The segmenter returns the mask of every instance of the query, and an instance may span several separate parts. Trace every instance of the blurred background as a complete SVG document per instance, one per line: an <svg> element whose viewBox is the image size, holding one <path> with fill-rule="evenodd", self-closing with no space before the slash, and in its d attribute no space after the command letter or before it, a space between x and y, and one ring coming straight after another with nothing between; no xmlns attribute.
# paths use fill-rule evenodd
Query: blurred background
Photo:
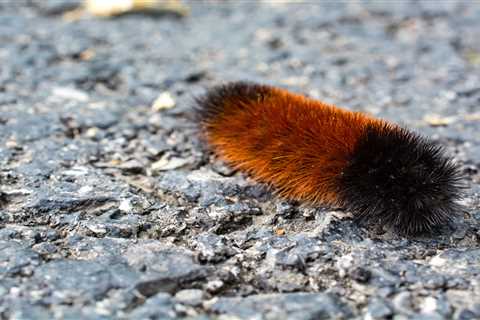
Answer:
<svg viewBox="0 0 480 320"><path fill-rule="evenodd" d="M333 103L414 125L441 126L454 124L456 118L472 117L478 102L478 71L480 64L480 45L477 37L480 5L475 1L276 1L204 1L148 0L53 0L25 1L1 1L0 31L2 43L1 100L4 105L16 100L35 102L48 97L65 94L62 89L75 89L78 96L94 99L107 96L109 102L117 100L133 108L153 104L160 93L167 92L163 97L178 102L175 113L187 107L183 99L209 85L236 79L243 79L281 85ZM454 134L452 129L444 134L450 136ZM460 99L463 108L455 107Z"/></svg>

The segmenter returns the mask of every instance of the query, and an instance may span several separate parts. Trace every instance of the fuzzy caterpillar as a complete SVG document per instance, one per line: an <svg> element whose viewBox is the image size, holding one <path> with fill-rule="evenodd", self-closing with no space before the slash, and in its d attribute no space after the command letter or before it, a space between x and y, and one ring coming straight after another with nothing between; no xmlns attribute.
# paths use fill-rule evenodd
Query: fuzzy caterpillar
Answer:
<svg viewBox="0 0 480 320"><path fill-rule="evenodd" d="M441 148L427 139L397 125L362 113L350 111L275 87L245 82L235 82L212 88L203 96L196 99L197 115L203 137L214 152L229 165L247 174L257 181L269 185L283 198L297 200L316 205L330 205L339 206L351 211L356 219L384 224L402 234L408 235L434 231L439 227L448 223L461 207L455 202L461 195L460 170L445 154Z"/></svg>

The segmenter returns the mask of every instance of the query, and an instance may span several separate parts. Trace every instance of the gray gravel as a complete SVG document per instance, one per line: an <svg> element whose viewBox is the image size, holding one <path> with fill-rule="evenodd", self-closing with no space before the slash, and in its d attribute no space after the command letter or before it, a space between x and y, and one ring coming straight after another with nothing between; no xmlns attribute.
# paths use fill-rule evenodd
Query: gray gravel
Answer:
<svg viewBox="0 0 480 320"><path fill-rule="evenodd" d="M178 318L203 319L348 319L480 319L480 3L473 1L398 1L306 4L244 1L217 3L190 2L192 11L189 17L129 15L107 20L72 14L79 1L0 1L0 318L25 319L163 319ZM278 200L263 188L214 159L199 142L190 115L191 98L211 85L240 78L278 85L356 110L362 110L406 125L440 142L463 166L469 186L464 200L465 212L453 228L433 237L404 239L378 227L356 226L346 211L309 207ZM162 91L171 95L176 106L160 110L151 107Z"/></svg>

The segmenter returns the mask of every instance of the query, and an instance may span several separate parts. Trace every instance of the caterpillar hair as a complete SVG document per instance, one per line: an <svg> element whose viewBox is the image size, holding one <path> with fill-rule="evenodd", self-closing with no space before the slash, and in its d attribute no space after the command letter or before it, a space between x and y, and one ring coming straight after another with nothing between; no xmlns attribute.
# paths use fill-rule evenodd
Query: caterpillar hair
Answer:
<svg viewBox="0 0 480 320"><path fill-rule="evenodd" d="M275 87L245 82L236 82L212 88L203 96L196 98L196 109L202 135L213 151L229 165L270 186L283 198L301 201L315 205L329 205L342 207L352 212L355 218L361 221L380 223L402 234L409 235L438 231L441 226L449 223L460 208L456 201L461 197L461 177L459 168L450 158L446 157L441 147L430 141L395 124L357 112L353 112Z"/></svg>

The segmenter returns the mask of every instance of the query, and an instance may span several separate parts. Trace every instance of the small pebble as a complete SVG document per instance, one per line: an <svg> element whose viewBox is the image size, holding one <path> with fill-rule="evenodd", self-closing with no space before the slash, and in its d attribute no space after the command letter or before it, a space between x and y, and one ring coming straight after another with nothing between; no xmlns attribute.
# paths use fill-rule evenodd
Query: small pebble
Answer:
<svg viewBox="0 0 480 320"><path fill-rule="evenodd" d="M171 94L168 92L162 92L154 102L152 106L152 110L155 111L160 111L164 109L169 109L174 107L175 105L175 101Z"/></svg>
<svg viewBox="0 0 480 320"><path fill-rule="evenodd" d="M193 306L197 306L201 304L203 300L204 294L202 290L196 289L187 289L179 291L175 295L175 300L176 300L181 303Z"/></svg>

